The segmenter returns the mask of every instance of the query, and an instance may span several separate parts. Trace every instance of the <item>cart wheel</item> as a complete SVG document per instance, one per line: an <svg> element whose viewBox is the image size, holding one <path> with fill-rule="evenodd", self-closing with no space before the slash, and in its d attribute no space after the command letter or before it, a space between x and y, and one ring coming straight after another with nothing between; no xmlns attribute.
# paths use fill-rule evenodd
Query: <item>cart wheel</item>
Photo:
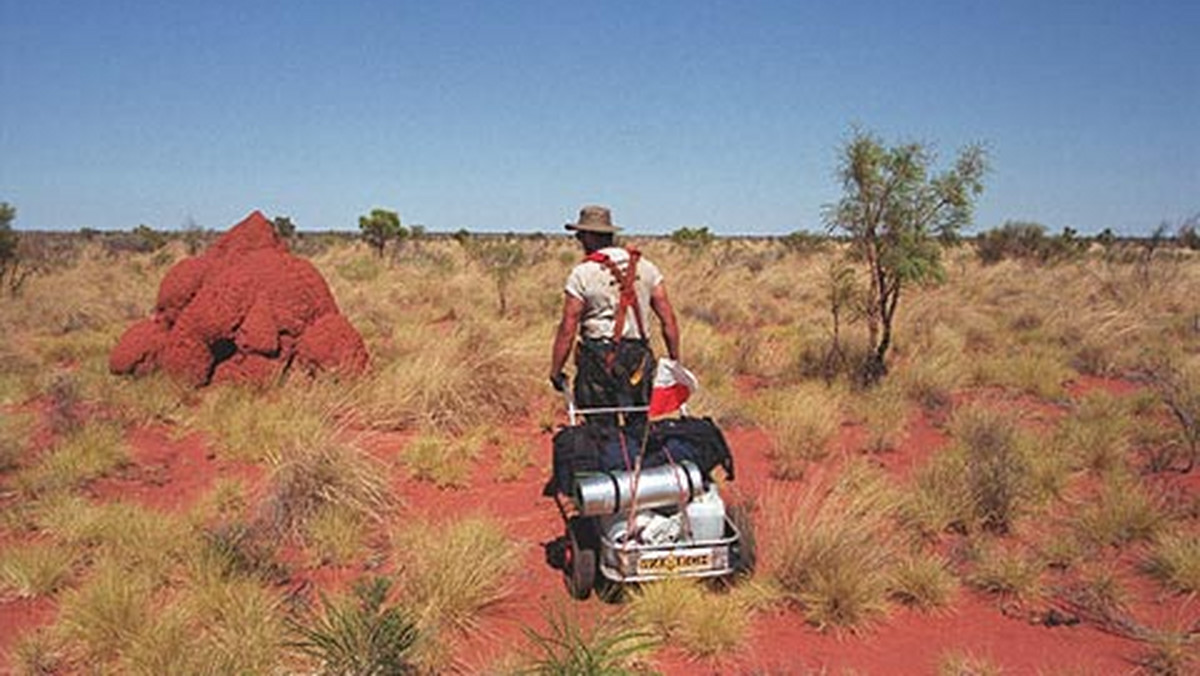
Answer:
<svg viewBox="0 0 1200 676"><path fill-rule="evenodd" d="M739 540L731 545L732 567L735 575L749 575L754 571L757 561L757 555L756 538L753 521L751 517L752 506L744 504L734 504L729 507L728 512L729 519L737 528L740 534Z"/></svg>
<svg viewBox="0 0 1200 676"><path fill-rule="evenodd" d="M589 521L574 517L568 523L568 546L564 572L567 588L573 598L580 600L587 599L595 586L597 570L597 558L596 541L593 524Z"/></svg>

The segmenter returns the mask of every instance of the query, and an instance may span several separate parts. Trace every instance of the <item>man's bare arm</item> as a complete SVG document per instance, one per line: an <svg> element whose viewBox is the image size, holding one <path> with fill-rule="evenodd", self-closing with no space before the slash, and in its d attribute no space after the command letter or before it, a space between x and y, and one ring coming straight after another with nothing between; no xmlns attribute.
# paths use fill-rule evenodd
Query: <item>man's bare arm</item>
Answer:
<svg viewBox="0 0 1200 676"><path fill-rule="evenodd" d="M562 315L553 344L551 370L549 375L552 379L562 373L573 346L584 309L584 301L568 293L564 293L564 299Z"/></svg>
<svg viewBox="0 0 1200 676"><path fill-rule="evenodd" d="M679 329L675 313L669 299L666 288L663 282L653 288L651 295L651 306L662 325L663 335L669 358L679 361L680 355L680 338Z"/></svg>

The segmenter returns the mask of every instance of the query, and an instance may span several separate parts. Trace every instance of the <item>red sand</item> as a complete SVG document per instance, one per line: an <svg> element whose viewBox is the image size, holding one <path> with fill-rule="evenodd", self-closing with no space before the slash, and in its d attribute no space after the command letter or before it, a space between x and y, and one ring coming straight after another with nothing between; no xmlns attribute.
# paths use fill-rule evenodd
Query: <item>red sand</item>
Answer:
<svg viewBox="0 0 1200 676"><path fill-rule="evenodd" d="M963 589L947 609L925 613L899 607L859 634L821 633L806 623L801 610L786 609L754 616L743 649L716 662L694 662L673 649L663 649L653 658L653 666L667 675L847 673L872 674L931 674L950 654L964 655L1000 667L1005 674L1077 673L1082 674L1119 674L1137 670L1132 660L1146 648L1139 642L1109 634L1090 624L1049 628L1003 611L994 598ZM569 600L560 572L547 565L543 546L561 535L564 528L553 502L539 494L550 464L550 435L528 424L507 431L514 441L538 440L535 461L516 482L496 482L496 458L480 460L468 489L446 490L406 479L398 454L409 438L402 434L371 435L368 451L387 467L398 506L398 518L450 518L481 513L502 519L522 548L522 566L513 581L510 601L484 614L477 632L460 638L456 658L465 673L479 673L525 644L522 626L544 629L547 609L564 606L584 618L616 613L621 609L593 598L582 603ZM198 436L174 440L162 429L144 429L130 435L135 465L121 478L95 482L90 489L96 499L132 499L156 509L184 510L200 499L220 476L242 476L253 486L261 477L258 468L232 465L211 456ZM777 490L794 490L806 484L770 479L766 437L759 429L726 429L737 463L738 479L730 488L747 495L761 496ZM915 415L901 449L868 457L889 471L904 476L948 441L922 414ZM54 620L53 600L0 600L0 673L10 659L9 650L18 636ZM1134 585L1133 610L1142 618L1179 618L1194 623L1200 610L1179 597L1167 596L1150 583ZM360 567L305 567L304 557L296 557L291 589L340 588L365 571ZM834 453L845 456L861 453L862 430L845 425ZM1194 495L1197 476L1155 478Z"/></svg>
<svg viewBox="0 0 1200 676"><path fill-rule="evenodd" d="M224 234L202 255L180 261L168 271L160 285L154 315L130 326L110 354L110 371L115 374L141 375L160 368L189 385L202 386L214 382L272 383L293 367L310 374L317 371L362 372L369 358L360 335L340 313L324 279L310 262L289 253L285 242L277 236L270 222L257 210Z"/></svg>

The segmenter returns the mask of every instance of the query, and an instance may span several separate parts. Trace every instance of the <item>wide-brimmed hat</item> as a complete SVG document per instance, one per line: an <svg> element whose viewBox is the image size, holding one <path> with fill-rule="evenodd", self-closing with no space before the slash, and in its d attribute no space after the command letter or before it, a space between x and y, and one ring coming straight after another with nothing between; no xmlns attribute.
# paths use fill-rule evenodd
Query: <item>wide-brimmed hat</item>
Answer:
<svg viewBox="0 0 1200 676"><path fill-rule="evenodd" d="M573 231L581 231L601 233L615 233L621 229L612 223L611 211L606 206L590 205L582 208L579 215L578 222L565 224L565 229Z"/></svg>

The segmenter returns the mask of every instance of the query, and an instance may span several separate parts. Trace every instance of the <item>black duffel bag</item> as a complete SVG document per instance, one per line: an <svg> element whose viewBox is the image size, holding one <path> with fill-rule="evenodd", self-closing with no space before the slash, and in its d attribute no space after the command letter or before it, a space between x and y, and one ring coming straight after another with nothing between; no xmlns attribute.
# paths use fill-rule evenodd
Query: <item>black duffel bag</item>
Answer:
<svg viewBox="0 0 1200 676"><path fill-rule="evenodd" d="M561 427L553 438L553 474L544 487L543 495L550 497L558 493L573 494L573 481L577 474L628 469L626 459L633 463L645 440L646 446L643 468L689 460L698 466L706 481L711 481L713 468L722 467L727 481L735 479L733 458L723 434L711 418L682 417L651 421L648 438L644 434L644 428L638 425L621 428L614 425L594 424ZM624 437L624 449L621 442L622 433Z"/></svg>

